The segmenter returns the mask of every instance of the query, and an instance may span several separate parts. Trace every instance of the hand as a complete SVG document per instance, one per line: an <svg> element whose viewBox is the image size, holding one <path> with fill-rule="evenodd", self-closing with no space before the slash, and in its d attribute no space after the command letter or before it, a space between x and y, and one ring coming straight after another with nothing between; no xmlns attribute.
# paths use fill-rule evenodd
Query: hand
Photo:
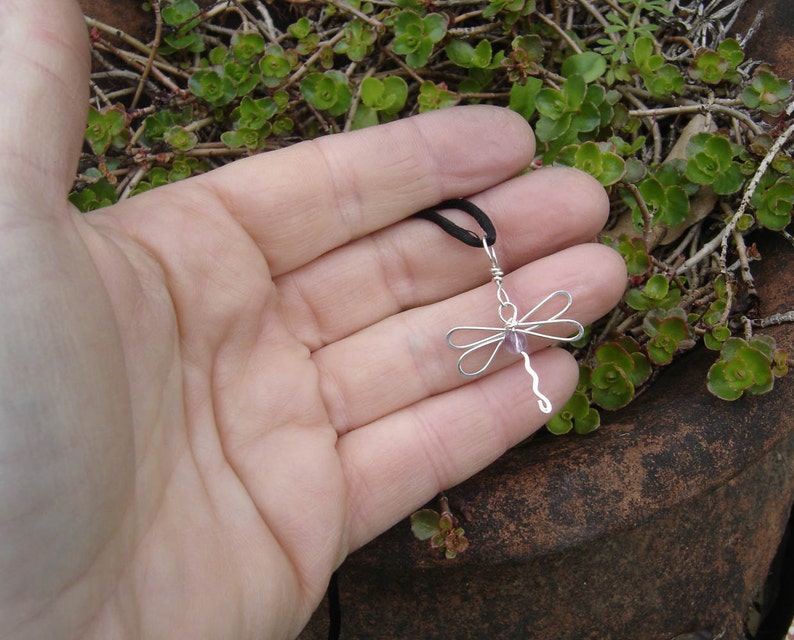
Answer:
<svg viewBox="0 0 794 640"><path fill-rule="evenodd" d="M443 335L457 324L492 323L497 305L484 253L464 246L411 213L450 197L469 194L494 219L499 235L497 247L511 297L522 309L559 287L574 294L571 316L588 324L618 301L626 277L621 259L608 248L589 242L605 220L608 199L594 180L573 170L547 169L516 177L533 157L533 137L524 120L505 110L487 107L452 108L356 133L332 136L243 160L200 177L157 189L91 215L79 215L66 201L84 131L88 63L85 27L75 3L29 0L4 4L0 104L0 633L3 638L282 638L296 635L320 600L332 572L348 554L432 498L439 491L472 475L544 423L521 362L505 360L492 373L470 383L459 376ZM577 365L566 351L547 347L532 354L544 391L558 408L576 385Z"/></svg>

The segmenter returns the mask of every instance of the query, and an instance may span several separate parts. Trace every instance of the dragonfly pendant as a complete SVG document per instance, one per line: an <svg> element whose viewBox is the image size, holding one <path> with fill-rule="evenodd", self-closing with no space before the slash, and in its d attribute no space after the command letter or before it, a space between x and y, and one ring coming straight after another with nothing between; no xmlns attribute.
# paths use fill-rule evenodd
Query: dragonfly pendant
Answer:
<svg viewBox="0 0 794 640"><path fill-rule="evenodd" d="M458 372L467 379L481 376L490 366L502 348L511 354L523 356L525 368L532 380L533 391L538 398L538 403L542 412L551 414L552 408L551 401L539 390L539 378L532 366L527 352L529 336L558 341L571 342L580 339L584 334L584 328L578 321L562 317L572 305L572 296L568 291L558 290L548 295L527 313L518 319L516 306L510 302L501 286L501 278L496 282L499 286L498 295L500 303L499 316L503 323L503 327L463 326L455 327L448 332L446 337L447 343L451 348L464 351L457 363ZM532 317L557 298L562 298L564 302L563 307L545 319ZM484 364L475 370L471 370L466 366L482 349L487 355ZM460 335L468 332L487 333L484 337L468 342L457 342ZM568 336L555 335L551 330L555 328L568 329Z"/></svg>

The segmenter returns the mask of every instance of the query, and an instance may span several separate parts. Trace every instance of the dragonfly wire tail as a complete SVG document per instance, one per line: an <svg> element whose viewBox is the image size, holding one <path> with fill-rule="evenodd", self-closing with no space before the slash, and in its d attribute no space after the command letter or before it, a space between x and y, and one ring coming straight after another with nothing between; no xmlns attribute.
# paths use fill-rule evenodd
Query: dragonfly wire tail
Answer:
<svg viewBox="0 0 794 640"><path fill-rule="evenodd" d="M530 375L532 379L532 389L538 399L538 403L540 410L544 413L548 414L552 412L552 405L549 399L539 390L539 378L537 374L531 366L529 356L526 352L522 351L521 354L523 356L526 370Z"/></svg>

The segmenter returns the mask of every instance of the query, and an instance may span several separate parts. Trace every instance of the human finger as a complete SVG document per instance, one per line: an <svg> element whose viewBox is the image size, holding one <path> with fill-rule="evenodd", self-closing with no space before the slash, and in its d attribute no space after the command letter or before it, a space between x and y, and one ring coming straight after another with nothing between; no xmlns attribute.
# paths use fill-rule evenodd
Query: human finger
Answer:
<svg viewBox="0 0 794 640"><path fill-rule="evenodd" d="M237 162L203 176L194 183L205 186L242 225L260 247L274 276L290 271L350 241L390 225L423 208L453 196L481 191L518 173L529 164L534 152L534 138L527 121L507 109L485 106L452 108L416 116L384 125L350 133L327 136Z"/></svg>
<svg viewBox="0 0 794 640"><path fill-rule="evenodd" d="M425 503L440 491L461 482L497 459L500 455L535 431L546 419L531 394L515 392L525 384L526 373L519 363L469 384L425 399L340 438L337 446L348 481L349 544L352 550L362 545ZM578 380L578 369L572 355L559 349L545 349L533 355L533 364L543 381L552 404L559 406L572 392Z"/></svg>
<svg viewBox="0 0 794 640"><path fill-rule="evenodd" d="M72 183L83 138L86 113L89 61L85 24L76 3L70 1L53 3L49 0L30 0L23 2L3 2L0 11L0 77L3 89L0 95L0 182L7 201L9 192L39 203L42 197L50 197L43 207L26 207L27 213L46 211L48 215L65 212L64 200Z"/></svg>
<svg viewBox="0 0 794 640"><path fill-rule="evenodd" d="M495 285L490 283L447 300L398 314L317 351L312 356L321 374L321 392L332 423L340 434L362 427L384 416L420 401L427 396L444 393L466 383L457 371L456 362L463 352L450 349L444 336L454 326L478 326L494 328L492 332L481 331L482 336L496 335L504 323L500 317ZM504 287L520 316L555 290L564 289L570 292L574 303L564 316L587 324L599 318L617 303L625 285L625 267L620 255L608 248L595 243L570 248L527 265L504 277ZM556 301L538 310L537 319L542 320L560 309ZM529 337L527 352L546 346L552 340ZM516 360L505 355L493 361L488 371L495 371ZM465 366L463 370L476 371L485 360L472 353L474 364ZM570 325L559 325L551 335L572 334ZM530 380L524 380L528 395L532 395Z"/></svg>
<svg viewBox="0 0 794 640"><path fill-rule="evenodd" d="M276 282L291 331L313 350L340 339L393 314L455 295L490 279L485 252L464 245L425 220L408 220L339 248L296 270L283 275ZM609 208L607 196L599 183L583 172L565 168L550 168L519 176L469 198L492 218L497 228L497 245L501 267L507 271L569 246L588 241L603 227ZM467 228L477 227L464 213L451 211L444 213Z"/></svg>

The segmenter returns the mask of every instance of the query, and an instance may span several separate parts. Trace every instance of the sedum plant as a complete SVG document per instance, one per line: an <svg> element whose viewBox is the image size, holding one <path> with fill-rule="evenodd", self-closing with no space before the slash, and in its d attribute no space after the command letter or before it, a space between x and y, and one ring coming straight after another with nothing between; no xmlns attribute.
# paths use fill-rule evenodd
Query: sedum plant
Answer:
<svg viewBox="0 0 794 640"><path fill-rule="evenodd" d="M530 170L549 165L574 166L595 176L609 191L613 215L599 238L624 256L630 276L623 303L609 316L594 324L573 347L582 373L576 394L547 425L551 433L589 433L601 424L601 412L625 407L659 371L700 343L716 355L704 387L725 401L768 393L791 361L762 328L792 318L791 312L768 318L751 317L739 290L755 295L752 264L763 257L748 236L761 229L794 241L788 232L794 201L794 174L791 84L766 65L748 59L730 27L741 2L709 15L698 0L655 0L394 0L318 0L308 3L267 3L251 0L147 0L156 38L146 41L88 18L96 62L84 153L70 200L86 212L245 156L325 134L367 127L422 111L482 102L510 107L534 125L539 149ZM432 538L455 550L455 528L439 514Z"/></svg>
<svg viewBox="0 0 794 640"><path fill-rule="evenodd" d="M413 513L410 518L411 530L415 537L420 540L429 540L432 549L442 551L447 560L451 560L467 550L469 546L469 541L465 536L465 530L458 525L458 520L451 512L448 499L442 494L439 499L440 505L440 512L429 508L422 509Z"/></svg>

